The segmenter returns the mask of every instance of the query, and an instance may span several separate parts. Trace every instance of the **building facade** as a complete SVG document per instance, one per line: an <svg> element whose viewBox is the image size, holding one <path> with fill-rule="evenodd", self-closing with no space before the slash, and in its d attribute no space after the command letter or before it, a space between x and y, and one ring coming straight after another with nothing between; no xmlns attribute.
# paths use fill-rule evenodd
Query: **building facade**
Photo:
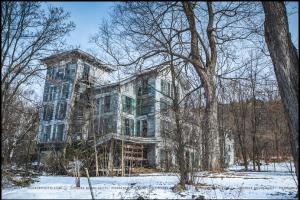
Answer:
<svg viewBox="0 0 300 200"><path fill-rule="evenodd" d="M164 168L176 165L175 153L172 141L163 137L164 133L172 128L172 114L169 110L173 93L171 77L168 67L151 68L137 73L128 78L114 82L109 82L109 76L115 70L105 65L98 59L80 50L77 49L51 56L42 60L47 66L47 76L44 89L43 102L43 107L40 117L40 122L38 134L38 142L41 152L46 152L50 147L63 148L67 142L82 139L89 142L95 139L100 157L103 170L107 169L120 168L121 162L126 162L125 165L146 165L150 167ZM201 146L197 149L187 146L186 149L190 162L197 166L201 164ZM179 94L179 98L189 91L189 86L183 76L175 80L175 86ZM201 134L201 130L186 124L186 131ZM232 152L225 156L233 156Z"/></svg>

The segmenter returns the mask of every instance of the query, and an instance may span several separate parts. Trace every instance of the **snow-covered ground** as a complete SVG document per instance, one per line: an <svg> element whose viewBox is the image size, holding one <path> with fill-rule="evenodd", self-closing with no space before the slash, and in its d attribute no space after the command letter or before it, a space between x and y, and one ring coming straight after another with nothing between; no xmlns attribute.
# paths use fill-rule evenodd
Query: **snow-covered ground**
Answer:
<svg viewBox="0 0 300 200"><path fill-rule="evenodd" d="M264 172L244 172L239 170L243 167L237 166L231 167L227 172L219 173L202 172L198 173L196 179L199 184L195 186L188 186L186 191L178 193L174 193L171 188L178 182L178 178L176 174L168 173L161 173L145 174L137 176L127 177L91 177L91 181L93 188L94 195L96 199L122 199L126 198L135 199L139 197L155 199L192 199L202 195L205 199L212 198L226 198L239 199L243 198L252 199L260 199L264 198L271 199L290 199L295 197L297 188L292 176L289 171L288 166L284 163L280 163L275 165L276 172L274 172L274 165L268 165L268 172L265 165L261 166ZM74 177L54 176L40 176L37 181L28 187L22 188L6 188L2 189L2 198L7 199L63 199L67 198L72 199L91 199L87 178L81 177L81 187L76 189L75 184Z"/></svg>

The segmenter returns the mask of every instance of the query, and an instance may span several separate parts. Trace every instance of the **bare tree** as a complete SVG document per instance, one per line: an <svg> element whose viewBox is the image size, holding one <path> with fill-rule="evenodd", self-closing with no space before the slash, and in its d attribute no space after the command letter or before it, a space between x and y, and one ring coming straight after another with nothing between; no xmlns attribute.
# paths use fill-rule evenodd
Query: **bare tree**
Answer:
<svg viewBox="0 0 300 200"><path fill-rule="evenodd" d="M285 7L284 2L262 2L265 14L265 38L272 60L274 67L274 69L278 83L281 96L285 110L287 115L290 132L290 137L292 149L292 154L294 159L294 163L297 177L299 178L299 146L298 142L299 136L299 84L299 60L296 49L292 43L291 38L289 31L288 25L288 21Z"/></svg>
<svg viewBox="0 0 300 200"><path fill-rule="evenodd" d="M71 22L67 22L69 15L60 8L53 8L49 7L48 11L41 10L41 3L35 2L26 2L6 1L1 4L1 126L3 131L2 138L2 142L5 137L14 137L15 133L11 134L7 132L11 123L10 118L14 111L14 107L11 103L16 96L20 96L21 91L25 91L22 87L32 82L36 78L41 77L41 71L45 70L39 62L39 60L53 51L61 47L63 37L74 28L74 24Z"/></svg>

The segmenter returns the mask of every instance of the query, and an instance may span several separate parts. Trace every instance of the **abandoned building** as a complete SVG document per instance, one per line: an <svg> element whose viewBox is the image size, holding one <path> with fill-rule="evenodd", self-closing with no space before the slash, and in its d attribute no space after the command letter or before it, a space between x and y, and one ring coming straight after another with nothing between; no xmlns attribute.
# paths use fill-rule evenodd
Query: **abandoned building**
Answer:
<svg viewBox="0 0 300 200"><path fill-rule="evenodd" d="M169 97L173 96L170 72L165 68L152 68L140 71L129 77L115 82L110 82L110 74L116 70L105 65L100 60L85 52L77 49L53 55L42 60L47 67L47 72L43 96L43 108L40 114L40 121L38 133L38 144L41 155L46 154L50 147L64 148L66 143L72 141L80 139L96 143L99 161L99 171L105 174L108 169L117 173L123 170L121 166L145 166L159 168L169 168L176 165L176 159L172 141L164 139L163 135L172 128L172 113L166 108L170 107ZM186 155L194 166L201 166L201 147L186 146ZM227 166L233 163L233 149L232 140L227 138L225 143ZM189 87L183 76L176 80L179 96L188 91ZM185 130L187 135L200 132L199 127L192 127L187 124Z"/></svg>

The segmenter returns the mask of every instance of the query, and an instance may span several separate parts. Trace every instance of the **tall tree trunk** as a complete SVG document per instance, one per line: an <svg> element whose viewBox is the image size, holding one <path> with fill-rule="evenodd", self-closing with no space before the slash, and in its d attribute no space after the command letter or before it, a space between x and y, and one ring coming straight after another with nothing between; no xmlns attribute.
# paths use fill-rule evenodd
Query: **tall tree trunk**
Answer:
<svg viewBox="0 0 300 200"><path fill-rule="evenodd" d="M205 90L206 104L204 120L205 125L203 133L207 141L205 141L204 154L204 158L208 157L207 162L203 163L204 170L212 170L220 168L220 164L219 160L220 155L219 142L218 122L217 115L217 100L215 92L215 84L214 79L215 73L215 69L217 58L217 51L213 25L214 19L213 9L212 6L212 2L207 2L208 15L207 36L209 43L210 54L206 53L206 65L202 62L199 50L199 45L198 41L200 36L197 33L197 29L195 21L195 15L193 6L189 2L183 1L182 3L185 14L187 18L190 30L191 36L191 58L193 61L193 65L203 85Z"/></svg>
<svg viewBox="0 0 300 200"><path fill-rule="evenodd" d="M219 137L218 127L217 110L217 104L218 106L217 100L210 86L207 92L209 96L208 99L205 111L205 118L204 122L205 132L207 135L206 139L207 139L205 150L206 150L205 154L206 154L208 158L208 162L205 164L208 164L204 167L209 170L212 170L220 168L220 158Z"/></svg>
<svg viewBox="0 0 300 200"><path fill-rule="evenodd" d="M175 117L175 121L176 131L175 129L177 141L178 142L177 153L179 162L180 178L180 185L184 187L185 189L185 184L189 182L188 171L187 162L187 158L185 155L185 139L183 135L180 112L179 101L179 96L178 91L176 88L176 75L174 63L173 56L171 56L170 70L171 72L172 82L172 86L174 97L172 100L172 109L174 113ZM167 151L166 153L166 158L167 156Z"/></svg>
<svg viewBox="0 0 300 200"><path fill-rule="evenodd" d="M287 117L288 121L290 135L292 154L294 159L294 163L297 177L299 178L299 156L298 158L299 146L298 142L299 134L299 108L298 104L299 96L299 60L296 49L293 45L291 39L288 27L288 21L285 7L284 2L262 2L265 14L265 39L272 59L281 97Z"/></svg>
<svg viewBox="0 0 300 200"><path fill-rule="evenodd" d="M238 140L240 147L244 163L245 171L248 171L248 164L246 150L244 143L241 137L241 133L239 131L238 136Z"/></svg>

